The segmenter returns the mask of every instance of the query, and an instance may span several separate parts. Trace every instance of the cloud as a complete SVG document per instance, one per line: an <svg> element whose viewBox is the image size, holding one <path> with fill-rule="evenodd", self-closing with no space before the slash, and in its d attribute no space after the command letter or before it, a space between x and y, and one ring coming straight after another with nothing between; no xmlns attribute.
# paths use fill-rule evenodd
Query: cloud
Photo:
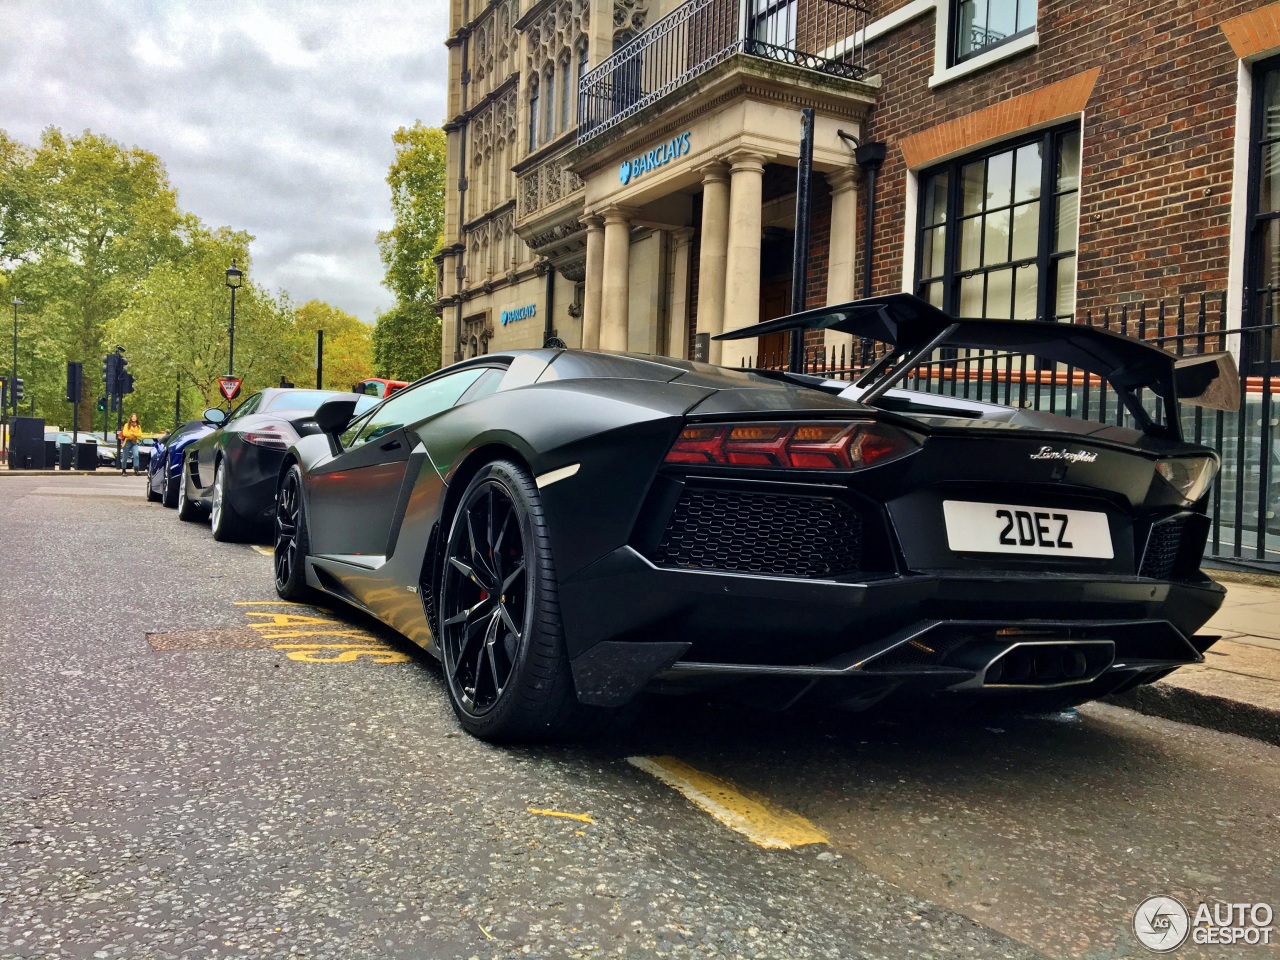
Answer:
<svg viewBox="0 0 1280 960"><path fill-rule="evenodd" d="M392 132L417 120L436 125L444 120L447 77L446 37L449 5L443 1L363 0L359 3L246 0L236 4L195 0L6 0L0 7L0 90L6 91L0 125L12 137L34 145L48 125L74 135L86 129L153 152L164 162L183 208L213 226L228 225L254 235L254 280L270 289L285 289L297 303L319 298L368 321L393 302L382 281L375 236L391 224L386 172L394 157Z"/></svg>

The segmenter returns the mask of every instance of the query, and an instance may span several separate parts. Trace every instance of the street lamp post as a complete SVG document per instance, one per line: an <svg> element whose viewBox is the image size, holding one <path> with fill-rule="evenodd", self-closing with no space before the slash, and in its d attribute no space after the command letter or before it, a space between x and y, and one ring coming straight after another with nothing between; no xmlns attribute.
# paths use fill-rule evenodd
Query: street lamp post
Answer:
<svg viewBox="0 0 1280 960"><path fill-rule="evenodd" d="M234 347L235 325L235 297L236 291L241 285L243 281L243 271L237 268L235 258L230 266L226 271L226 285L231 289L231 299L229 337L229 349L228 376L234 376Z"/></svg>
<svg viewBox="0 0 1280 960"><path fill-rule="evenodd" d="M16 398L16 391L12 388L17 379L18 345L18 307L25 303L15 296L12 301L14 318L13 335L13 355L12 378L10 382L10 395L13 399L13 406L14 416L18 416L18 402Z"/></svg>

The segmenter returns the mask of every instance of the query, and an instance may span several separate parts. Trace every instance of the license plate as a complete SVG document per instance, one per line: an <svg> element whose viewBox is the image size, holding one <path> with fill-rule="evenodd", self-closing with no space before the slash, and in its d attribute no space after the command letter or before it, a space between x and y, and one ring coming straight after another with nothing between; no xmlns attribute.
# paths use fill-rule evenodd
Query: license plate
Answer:
<svg viewBox="0 0 1280 960"><path fill-rule="evenodd" d="M970 552L1111 559L1114 555L1107 516L1100 512L1021 505L946 500L943 506L949 548L955 552Z"/></svg>

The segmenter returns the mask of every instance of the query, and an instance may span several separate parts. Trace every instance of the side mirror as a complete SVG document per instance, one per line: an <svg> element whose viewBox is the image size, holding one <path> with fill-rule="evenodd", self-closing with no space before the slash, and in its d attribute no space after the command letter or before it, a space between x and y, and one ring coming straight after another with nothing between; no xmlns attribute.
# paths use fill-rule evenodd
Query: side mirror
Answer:
<svg viewBox="0 0 1280 960"><path fill-rule="evenodd" d="M1239 374L1233 358L1228 352L1179 357L1176 361L1174 373L1176 393L1179 399L1190 405L1214 410L1233 411L1240 408L1240 387Z"/></svg>
<svg viewBox="0 0 1280 960"><path fill-rule="evenodd" d="M224 422L227 418L226 412L216 406L203 411L202 419L205 423L216 426Z"/></svg>
<svg viewBox="0 0 1280 960"><path fill-rule="evenodd" d="M352 419L357 401L354 399L338 397L324 402L316 409L315 420L322 433L333 436L343 431Z"/></svg>

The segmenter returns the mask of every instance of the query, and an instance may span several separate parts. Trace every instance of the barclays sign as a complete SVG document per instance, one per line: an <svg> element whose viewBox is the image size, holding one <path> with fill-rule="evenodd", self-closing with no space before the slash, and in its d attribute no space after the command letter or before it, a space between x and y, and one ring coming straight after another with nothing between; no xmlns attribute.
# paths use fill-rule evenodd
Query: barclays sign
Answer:
<svg viewBox="0 0 1280 960"><path fill-rule="evenodd" d="M502 311L500 315L501 324L505 326L513 322L534 317L536 314L536 304L529 305Z"/></svg>
<svg viewBox="0 0 1280 960"><path fill-rule="evenodd" d="M637 157L622 163L619 170L620 182L625 185L645 173L658 168L690 152L690 132L686 132Z"/></svg>

